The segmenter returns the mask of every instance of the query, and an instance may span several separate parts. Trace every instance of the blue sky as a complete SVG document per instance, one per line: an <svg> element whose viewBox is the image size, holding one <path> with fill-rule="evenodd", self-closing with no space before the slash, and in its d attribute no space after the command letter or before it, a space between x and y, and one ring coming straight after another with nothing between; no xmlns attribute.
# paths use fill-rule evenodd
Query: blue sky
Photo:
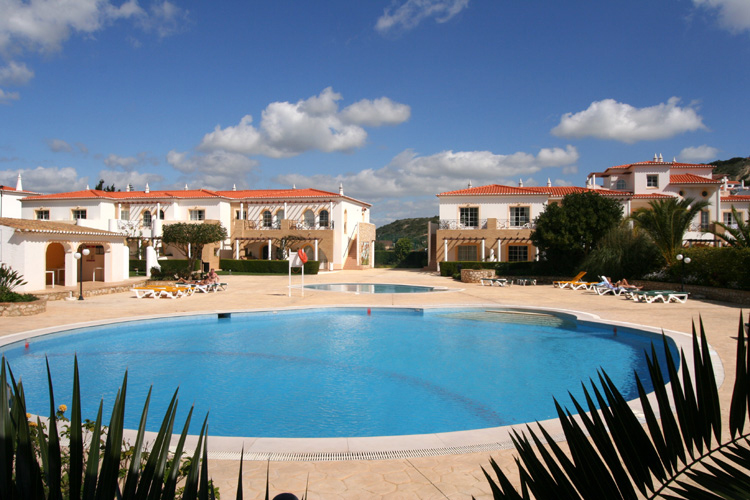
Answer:
<svg viewBox="0 0 750 500"><path fill-rule="evenodd" d="M587 174L615 165L651 159L657 153L686 162L703 162L749 155L750 0L678 0L615 2L574 2L487 0L284 1L0 0L0 183L13 186L20 171L25 189L48 193L93 187L100 178L119 188L168 188L250 189L310 187L334 191L343 183L345 194L373 204L372 219L379 225L398 218L437 215L436 193L491 183L535 185L583 185Z"/></svg>

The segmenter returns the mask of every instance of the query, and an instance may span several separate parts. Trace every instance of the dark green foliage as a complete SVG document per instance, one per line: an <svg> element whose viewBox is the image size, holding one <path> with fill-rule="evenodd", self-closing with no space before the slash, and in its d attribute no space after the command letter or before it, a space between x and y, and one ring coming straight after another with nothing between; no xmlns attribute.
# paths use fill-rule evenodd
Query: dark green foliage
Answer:
<svg viewBox="0 0 750 500"><path fill-rule="evenodd" d="M413 250L413 244L411 240L407 238L402 238L398 240L394 246L394 251L398 262L404 261L409 253Z"/></svg>
<svg viewBox="0 0 750 500"><path fill-rule="evenodd" d="M22 275L15 271L9 266L2 264L0 267L0 291L11 291L15 288L27 284Z"/></svg>
<svg viewBox="0 0 750 500"><path fill-rule="evenodd" d="M729 440L722 440L721 411L717 385L702 321L698 338L693 327L693 367L687 366L687 360L682 353L682 377L678 374L677 363L670 354L665 336L663 341L670 386L666 388L654 345L648 358L649 374L654 386L653 400L649 399L638 376L636 380L645 422L645 428L604 371L600 373L598 384L591 380L591 391L584 386L585 405L571 398L581 421L554 401L570 452L566 454L540 425L538 433L527 425L528 434L515 432L512 438L519 456L515 461L520 473L521 493L516 492L505 474L493 460L490 464L497 480L485 471L495 499L528 499L530 494L538 500L569 498L593 500L608 499L664 498L671 499L708 499L713 500L750 498L750 429L746 429L750 393L749 360L742 315L740 315L737 349L737 368L728 421ZM674 404L674 411L670 406L670 397Z"/></svg>
<svg viewBox="0 0 750 500"><path fill-rule="evenodd" d="M192 269L195 261L200 261L204 246L222 241L227 238L227 230L219 223L176 223L164 225L162 229L162 244L176 247L185 255L190 255L186 269Z"/></svg>
<svg viewBox="0 0 750 500"><path fill-rule="evenodd" d="M210 483L198 480L198 470L202 469L202 476L206 476L207 463L204 445L206 426L205 421L193 456L186 471L183 456L183 446L192 413L191 409L174 453L170 453L170 443L177 407L176 391L164 417L160 431L155 437L150 452L145 454L142 449L150 394L145 403L135 445L131 448L125 447L122 440L127 381L127 373L116 397L109 426L104 429L101 424L102 410L101 402L95 424L81 421L80 391L77 358L74 362L74 382L70 421L64 418L65 407L56 407L49 365L47 367L50 402L49 424L27 420L23 385L16 382L4 357L0 366L0 387L4 389L0 401L0 499L38 499L87 498L94 499L133 498L176 499L175 486L182 476L186 476L181 498L213 498L215 491ZM61 427L68 440L68 446L62 448L57 426L58 420L68 424ZM84 437L83 428L92 434ZM198 458L203 450L203 464Z"/></svg>
<svg viewBox="0 0 750 500"><path fill-rule="evenodd" d="M31 294L22 294L6 290L0 289L0 302L30 302L35 301L40 299L36 296Z"/></svg>
<svg viewBox="0 0 750 500"><path fill-rule="evenodd" d="M288 261L284 260L244 260L220 259L220 269L224 272L230 271L241 273L264 274L288 274L289 270ZM319 270L320 262L309 260L304 266L305 274L318 274Z"/></svg>
<svg viewBox="0 0 750 500"><path fill-rule="evenodd" d="M649 273L661 268L664 262L658 249L648 237L641 233L635 232L624 224L609 230L598 243L594 250L585 258L581 266L591 276L598 276L605 275L617 281L623 278L630 279L640 278Z"/></svg>
<svg viewBox="0 0 750 500"><path fill-rule="evenodd" d="M721 231L715 229L714 234L730 246L745 248L750 248L750 220L746 221L743 221L741 215L733 205L731 211L735 223L734 228L716 220L715 224L723 230Z"/></svg>
<svg viewBox="0 0 750 500"><path fill-rule="evenodd" d="M546 260L556 264L561 274L578 267L583 258L591 252L598 241L607 231L618 224L622 218L622 209L618 201L605 197L593 192L572 193L565 196L560 204L549 204L535 221L535 229L531 235L531 241L540 251Z"/></svg>
<svg viewBox="0 0 750 500"><path fill-rule="evenodd" d="M691 264L684 265L685 283L690 284L723 288L750 290L750 249L746 248L724 247L694 247L680 249L681 254L691 259ZM668 267L661 277L663 280L676 283L680 281L681 274L683 270L683 263L675 262L672 266ZM648 279L655 279L653 276Z"/></svg>
<svg viewBox="0 0 750 500"><path fill-rule="evenodd" d="M557 265L548 261L525 261L521 262L499 262L495 263L496 275L501 276L553 276L557 277L563 274Z"/></svg>
<svg viewBox="0 0 750 500"><path fill-rule="evenodd" d="M427 231L429 221L436 225L439 221L439 215L432 217L401 219L380 227L376 229L376 247L379 241L390 241L395 242L401 238L407 238L412 241L415 248L426 248L428 236Z"/></svg>
<svg viewBox="0 0 750 500"><path fill-rule="evenodd" d="M398 261L395 251L379 250L375 250L375 267L418 268L424 268L427 264L427 253L423 250L416 250L409 252L404 260Z"/></svg>
<svg viewBox="0 0 750 500"><path fill-rule="evenodd" d="M695 217L710 204L704 200L697 201L691 198L671 198L656 200L649 202L650 208L643 207L636 210L628 218L633 221L636 228L646 233L653 241L661 253L665 262L672 265L675 261L675 256L681 251L684 236Z"/></svg>
<svg viewBox="0 0 750 500"><path fill-rule="evenodd" d="M114 183L110 186L106 186L104 185L104 181L105 180L101 179L100 180L94 188L96 190L102 190L106 192L114 192L116 191Z"/></svg>

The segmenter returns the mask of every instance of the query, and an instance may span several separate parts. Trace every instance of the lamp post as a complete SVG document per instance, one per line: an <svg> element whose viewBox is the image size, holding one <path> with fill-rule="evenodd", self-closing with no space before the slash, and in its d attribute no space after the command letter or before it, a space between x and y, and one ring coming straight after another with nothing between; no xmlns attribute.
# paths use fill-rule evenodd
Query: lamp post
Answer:
<svg viewBox="0 0 750 500"><path fill-rule="evenodd" d="M684 285L685 264L689 264L692 260L688 257L684 257L681 253L676 256L677 261L681 261L681 292L685 292Z"/></svg>
<svg viewBox="0 0 750 500"><path fill-rule="evenodd" d="M79 262L79 296L78 300L84 300L82 293L82 289L83 277L82 273L83 261L83 256L88 256L90 252L88 248L84 248L81 252L77 252L73 255Z"/></svg>

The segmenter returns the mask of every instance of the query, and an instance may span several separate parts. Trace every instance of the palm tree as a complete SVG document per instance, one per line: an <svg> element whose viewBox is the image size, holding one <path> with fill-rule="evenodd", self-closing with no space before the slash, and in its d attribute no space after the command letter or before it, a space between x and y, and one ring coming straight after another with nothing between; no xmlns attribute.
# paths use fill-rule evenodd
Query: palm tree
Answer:
<svg viewBox="0 0 750 500"><path fill-rule="evenodd" d="M736 375L728 417L728 439L722 440L721 411L717 385L702 323L700 341L693 328L693 380L685 356L682 352L683 374L679 376L676 360L671 356L664 338L669 386L665 386L665 380L653 346L647 363L654 390L652 404L637 374L636 381L642 406L644 425L604 372L599 373L599 387L592 381L593 394L584 387L585 405L573 399L580 421L568 410L555 403L569 449L567 454L540 425L540 434L527 427L531 438L516 432L512 438L519 456L516 460L520 478L520 493L516 491L507 476L494 460L489 461L497 479L484 472L496 500L561 499L690 499L713 500L750 498L750 432L747 428L748 404L750 400L750 366L743 322L740 315L737 349Z"/></svg>
<svg viewBox="0 0 750 500"><path fill-rule="evenodd" d="M629 217L638 229L642 230L650 236L662 254L666 262L670 265L674 263L676 253L682 246L684 234L689 230L690 226L696 215L710 204L706 201L696 201L691 198L669 198L649 202L650 208L643 207L636 210Z"/></svg>
<svg viewBox="0 0 750 500"><path fill-rule="evenodd" d="M728 225L722 222L717 221L714 223L725 231L719 232L714 229L713 234L725 241L728 245L740 248L750 248L750 220L743 222L741 216L733 206L732 209L732 218L736 223L732 225ZM728 232L731 237L726 237Z"/></svg>

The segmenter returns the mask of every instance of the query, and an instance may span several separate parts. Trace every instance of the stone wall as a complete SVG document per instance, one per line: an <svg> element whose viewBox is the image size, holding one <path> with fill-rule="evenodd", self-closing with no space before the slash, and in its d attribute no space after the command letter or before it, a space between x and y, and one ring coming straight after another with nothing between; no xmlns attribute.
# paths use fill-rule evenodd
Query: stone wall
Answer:
<svg viewBox="0 0 750 500"><path fill-rule="evenodd" d="M495 269L482 269L478 270L468 269L461 269L461 282L466 283L479 283L482 279L495 277Z"/></svg>
<svg viewBox="0 0 750 500"><path fill-rule="evenodd" d="M47 300L43 299L31 302L10 302L0 303L0 316L27 316L39 314L46 312Z"/></svg>

